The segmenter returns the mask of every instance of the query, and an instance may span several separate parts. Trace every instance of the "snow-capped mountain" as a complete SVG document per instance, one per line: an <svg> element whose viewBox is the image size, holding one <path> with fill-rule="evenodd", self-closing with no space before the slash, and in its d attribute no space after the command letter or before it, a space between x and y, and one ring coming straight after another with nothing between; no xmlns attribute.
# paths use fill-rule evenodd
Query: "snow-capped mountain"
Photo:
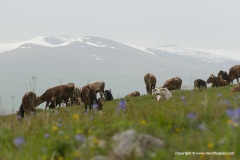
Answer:
<svg viewBox="0 0 240 160"><path fill-rule="evenodd" d="M218 62L222 62L226 60L235 60L239 61L240 59L239 52L240 54L240 49L228 50L227 49L215 50L198 49L196 48L186 47L171 45L166 45L158 47L145 47L133 45L129 45L140 50L153 54L159 51L160 52L167 52L173 54L175 54L185 56L190 56L194 58L201 59L210 62L214 63Z"/></svg>
<svg viewBox="0 0 240 160"><path fill-rule="evenodd" d="M114 98L119 98L123 97L129 93L137 90L142 94L146 94L143 78L144 74L149 72L154 74L157 79L157 86L162 86L167 79L178 76L183 80L182 89L192 88L194 79L200 78L206 80L211 73L216 74L221 70L228 71L230 67L240 63L240 59L236 56L237 50L230 57L223 54L216 54L223 51L210 51L206 50L175 46L145 47L129 45L98 37L88 37L74 38L66 36L55 37L47 36L40 36L27 41L9 44L0 44L0 66L1 70L0 87L0 106L3 113L11 113L14 105L14 111L18 110L23 94L30 90L34 90L39 97L46 90L51 87L61 84L72 82L77 86L80 87L90 82L98 80L104 80L106 84L105 89L112 89Z"/></svg>
<svg viewBox="0 0 240 160"><path fill-rule="evenodd" d="M75 38L66 36L55 37L49 36L39 36L35 38L33 38L33 39L21 42L13 43L1 44L0 42L0 53L13 50L14 49L21 48L25 47L21 45L28 44L33 44L48 47L57 47L70 45L73 43L78 42L92 46L99 47L111 47L106 44L104 44L100 42L91 42L90 38L86 37L79 38Z"/></svg>

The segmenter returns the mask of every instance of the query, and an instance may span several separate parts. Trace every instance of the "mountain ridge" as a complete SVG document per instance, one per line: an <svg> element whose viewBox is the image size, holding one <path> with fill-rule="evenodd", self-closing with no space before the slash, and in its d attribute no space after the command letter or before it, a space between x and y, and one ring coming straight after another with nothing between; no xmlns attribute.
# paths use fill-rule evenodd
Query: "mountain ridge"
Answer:
<svg viewBox="0 0 240 160"><path fill-rule="evenodd" d="M0 53L0 68L2 68L0 82L0 96L5 97L2 101L4 108L4 112L8 113L12 111L12 105L15 104L15 112L20 105L22 96L29 90L34 90L38 96L45 92L48 88L65 83L72 82L77 86L80 87L90 82L98 80L104 80L106 84L105 89L112 89L114 98L120 98L132 92L137 90L142 94L146 94L143 78L144 74L149 72L155 75L157 79L157 86L162 86L167 79L178 76L183 80L182 89L191 89L193 85L193 80L200 78L206 80L210 74L217 74L219 70L223 70L228 71L230 67L240 63L238 60L224 58L214 59L213 55L210 59L204 59L200 56L181 55L172 51L146 47L138 48L103 38L97 37L90 36L82 38L63 37L62 40L47 37L47 42L41 36L35 39L35 44L31 43L25 43L18 46L11 50ZM35 77L35 87L33 81L32 77ZM208 55L203 52L206 58ZM14 104L12 101L15 95Z"/></svg>

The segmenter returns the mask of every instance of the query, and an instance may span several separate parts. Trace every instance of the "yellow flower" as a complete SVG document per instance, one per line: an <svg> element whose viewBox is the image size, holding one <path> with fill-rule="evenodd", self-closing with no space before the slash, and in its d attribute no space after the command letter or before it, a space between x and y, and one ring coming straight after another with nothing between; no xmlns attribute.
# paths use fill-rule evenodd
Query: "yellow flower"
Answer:
<svg viewBox="0 0 240 160"><path fill-rule="evenodd" d="M144 126L145 124L146 126L146 121L144 119L140 121L140 124Z"/></svg>
<svg viewBox="0 0 240 160"><path fill-rule="evenodd" d="M81 156L80 152L79 151L75 151L70 155L75 159L76 158L80 158Z"/></svg>
<svg viewBox="0 0 240 160"><path fill-rule="evenodd" d="M79 114L75 114L71 117L75 120L78 120L79 118Z"/></svg>
<svg viewBox="0 0 240 160"><path fill-rule="evenodd" d="M53 127L52 125L52 131L57 131L58 130L58 126L54 125Z"/></svg>
<svg viewBox="0 0 240 160"><path fill-rule="evenodd" d="M95 137L92 138L92 143L94 144L98 144L99 142L99 140Z"/></svg>
<svg viewBox="0 0 240 160"><path fill-rule="evenodd" d="M82 134L82 130L80 129L79 129L75 132L78 134Z"/></svg>
<svg viewBox="0 0 240 160"><path fill-rule="evenodd" d="M226 154L225 157L226 160L230 160L232 157L231 156Z"/></svg>
<svg viewBox="0 0 240 160"><path fill-rule="evenodd" d="M208 143L208 148L213 148L214 146L212 143Z"/></svg>
<svg viewBox="0 0 240 160"><path fill-rule="evenodd" d="M47 160L47 158L48 157L44 156L43 155L42 160Z"/></svg>
<svg viewBox="0 0 240 160"><path fill-rule="evenodd" d="M63 160L65 159L61 156L57 158L59 159L57 160Z"/></svg>
<svg viewBox="0 0 240 160"><path fill-rule="evenodd" d="M227 122L228 124L232 124L234 122L230 119L228 119Z"/></svg>
<svg viewBox="0 0 240 160"><path fill-rule="evenodd" d="M175 130L178 134L180 132L180 128L176 128Z"/></svg>
<svg viewBox="0 0 240 160"><path fill-rule="evenodd" d="M90 128L88 131L88 134L91 134L92 132L92 130Z"/></svg>
<svg viewBox="0 0 240 160"><path fill-rule="evenodd" d="M201 154L199 155L200 159L205 159L205 155L203 154Z"/></svg>
<svg viewBox="0 0 240 160"><path fill-rule="evenodd" d="M227 122L228 124L234 126L234 127L238 127L239 125L239 124L230 119L228 119Z"/></svg>
<svg viewBox="0 0 240 160"><path fill-rule="evenodd" d="M65 140L68 140L69 138L68 134L67 136L66 134L64 137Z"/></svg>

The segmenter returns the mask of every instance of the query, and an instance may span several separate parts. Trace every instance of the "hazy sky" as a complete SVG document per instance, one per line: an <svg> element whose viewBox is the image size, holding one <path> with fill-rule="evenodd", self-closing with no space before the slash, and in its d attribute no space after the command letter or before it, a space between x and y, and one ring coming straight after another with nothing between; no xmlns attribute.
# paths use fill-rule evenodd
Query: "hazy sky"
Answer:
<svg viewBox="0 0 240 160"><path fill-rule="evenodd" d="M37 0L6 0L1 3L0 8L0 43L11 42L16 42L30 39L40 35L46 35L55 36L66 35L75 37L90 36L97 36L113 40L124 43L128 43L149 46L156 46L170 44L210 49L229 49L240 48L240 0Z"/></svg>

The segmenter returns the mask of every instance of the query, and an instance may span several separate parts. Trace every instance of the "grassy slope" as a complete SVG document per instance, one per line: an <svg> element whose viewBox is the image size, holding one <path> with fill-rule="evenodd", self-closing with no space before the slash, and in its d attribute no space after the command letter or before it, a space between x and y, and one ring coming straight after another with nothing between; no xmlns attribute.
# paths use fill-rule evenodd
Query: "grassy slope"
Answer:
<svg viewBox="0 0 240 160"><path fill-rule="evenodd" d="M117 132L132 128L141 133L146 133L157 137L163 139L166 145L164 149L152 155L152 159L217 159L236 159L240 157L240 126L232 126L230 121L226 114L226 110L229 106L228 99L234 108L240 107L240 98L239 94L229 94L230 86L225 87L193 91L177 91L173 92L173 98L167 101L155 102L152 96L144 96L133 98L127 98L127 112L120 111L117 115L116 108L120 100L116 100L109 102L104 102L104 107L102 112L92 112L84 115L84 106L64 107L58 109L47 111L38 111L36 117L26 117L22 122L18 122L16 115L0 116L0 151L1 159L50 159L55 157L55 159L89 159L95 155L106 155L110 153L111 144L110 139ZM234 152L235 156L179 156L175 155L175 151L182 152L186 151L195 152L209 152L213 151L220 152ZM25 138L25 145L17 149L13 142L15 138L21 136ZM197 113L197 120L189 120L186 115L191 112ZM86 139L86 143L76 140L76 135L81 135ZM202 124L207 129L200 129L198 124ZM185 99L181 98L184 95Z"/></svg>

